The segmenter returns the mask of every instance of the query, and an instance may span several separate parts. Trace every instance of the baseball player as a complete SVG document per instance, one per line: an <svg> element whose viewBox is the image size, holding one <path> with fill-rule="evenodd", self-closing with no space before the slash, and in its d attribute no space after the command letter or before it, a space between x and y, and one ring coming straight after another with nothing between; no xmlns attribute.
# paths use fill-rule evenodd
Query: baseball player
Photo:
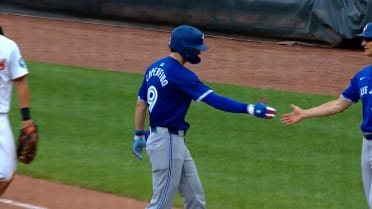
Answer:
<svg viewBox="0 0 372 209"><path fill-rule="evenodd" d="M282 123L287 124L295 124L306 118L324 117L336 114L342 112L352 105L356 103L360 100L362 103L362 108L363 120L360 127L363 135L361 165L364 188L369 207L371 209L372 209L372 195L371 191L372 177L372 102L372 65L371 65L364 68L354 75L350 82L350 84L341 94L339 98L333 100L312 108L304 110L297 106L292 104L293 112L287 114L283 114L281 118ZM367 56L372 57L372 21L364 27L363 32L359 36L363 38L362 45L365 48L364 52Z"/></svg>
<svg viewBox="0 0 372 209"><path fill-rule="evenodd" d="M16 43L4 35L3 31L0 26L0 95L0 196L3 194L13 179L14 175L16 171L17 155L15 143L9 120L8 114L10 110L11 94L13 83L16 89L22 118L22 127L24 128L32 126L33 122L30 116L30 94L27 80L28 70L23 60L19 49Z"/></svg>
<svg viewBox="0 0 372 209"><path fill-rule="evenodd" d="M201 60L199 56L200 52L209 49L204 43L204 34L197 28L186 25L181 25L172 30L169 44L170 52L169 56L159 59L149 66L145 73L143 81L138 93L138 98L135 108L135 134L132 149L133 153L142 160L142 150L145 146L152 165L153 195L147 209L171 209L177 190L183 198L185 209L206 209L206 202L204 193L195 164L185 142L186 133L190 126L184 119L192 101L203 102L213 107L226 112L250 114L260 118L271 119L276 115L276 109L267 106L262 102L251 104L242 103L217 94L209 87L202 83L194 72L185 67L185 63L198 64ZM145 122L147 113L149 114L150 134L147 139L145 129Z"/></svg>

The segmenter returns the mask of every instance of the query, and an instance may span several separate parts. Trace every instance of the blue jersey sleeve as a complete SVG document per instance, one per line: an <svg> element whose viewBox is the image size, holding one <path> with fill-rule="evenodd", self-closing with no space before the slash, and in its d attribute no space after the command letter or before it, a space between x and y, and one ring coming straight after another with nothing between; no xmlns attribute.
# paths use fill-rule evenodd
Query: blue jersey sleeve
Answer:
<svg viewBox="0 0 372 209"><path fill-rule="evenodd" d="M349 86L345 89L341 95L344 98L352 102L353 103L357 103L360 98L359 87L359 81L360 79L358 74L356 74L351 80Z"/></svg>
<svg viewBox="0 0 372 209"><path fill-rule="evenodd" d="M178 77L172 81L175 82L177 87L181 89L181 91L182 91L189 96L195 101L199 102L200 101L208 95L214 91L211 88L204 84L200 81L196 74L186 68L185 68L178 74L174 76Z"/></svg>
<svg viewBox="0 0 372 209"><path fill-rule="evenodd" d="M215 93L211 93L202 100L203 101L209 105L217 109L228 112L237 113L247 113L247 106L248 104L241 103L232 99L218 95Z"/></svg>

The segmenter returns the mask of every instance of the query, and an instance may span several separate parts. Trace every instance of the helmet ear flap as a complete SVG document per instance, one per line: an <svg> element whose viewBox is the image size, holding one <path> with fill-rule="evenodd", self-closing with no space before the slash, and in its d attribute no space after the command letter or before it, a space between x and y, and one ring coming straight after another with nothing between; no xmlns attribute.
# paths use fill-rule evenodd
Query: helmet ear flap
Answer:
<svg viewBox="0 0 372 209"><path fill-rule="evenodd" d="M201 62L201 58L191 49L191 50L184 48L184 55L182 55L186 57L185 60L186 60L192 64L197 64Z"/></svg>
<svg viewBox="0 0 372 209"><path fill-rule="evenodd" d="M197 64L201 62L201 60L197 53L194 51L193 50L195 49L188 48L184 46L179 42L178 41L171 38L171 39L169 42L169 47L174 50L178 52L183 58L185 60L191 63L192 64Z"/></svg>

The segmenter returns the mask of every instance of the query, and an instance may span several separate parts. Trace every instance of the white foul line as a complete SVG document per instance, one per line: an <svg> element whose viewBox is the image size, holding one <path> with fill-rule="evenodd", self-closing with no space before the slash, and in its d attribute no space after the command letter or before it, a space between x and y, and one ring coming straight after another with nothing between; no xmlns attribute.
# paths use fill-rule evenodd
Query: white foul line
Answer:
<svg viewBox="0 0 372 209"><path fill-rule="evenodd" d="M21 207L28 209L49 209L47 208L41 207L28 204L14 201L13 200L3 199L0 198L0 202L11 205Z"/></svg>

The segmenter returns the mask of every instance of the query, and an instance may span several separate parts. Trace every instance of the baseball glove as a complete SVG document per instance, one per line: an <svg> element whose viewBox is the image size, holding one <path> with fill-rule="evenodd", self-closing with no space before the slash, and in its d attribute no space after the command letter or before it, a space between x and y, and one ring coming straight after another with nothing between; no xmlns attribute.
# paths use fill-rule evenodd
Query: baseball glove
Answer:
<svg viewBox="0 0 372 209"><path fill-rule="evenodd" d="M23 163L28 164L32 162L36 154L38 139L38 128L36 124L32 123L26 127L22 129L21 129L18 142L17 151L17 157L19 161Z"/></svg>

